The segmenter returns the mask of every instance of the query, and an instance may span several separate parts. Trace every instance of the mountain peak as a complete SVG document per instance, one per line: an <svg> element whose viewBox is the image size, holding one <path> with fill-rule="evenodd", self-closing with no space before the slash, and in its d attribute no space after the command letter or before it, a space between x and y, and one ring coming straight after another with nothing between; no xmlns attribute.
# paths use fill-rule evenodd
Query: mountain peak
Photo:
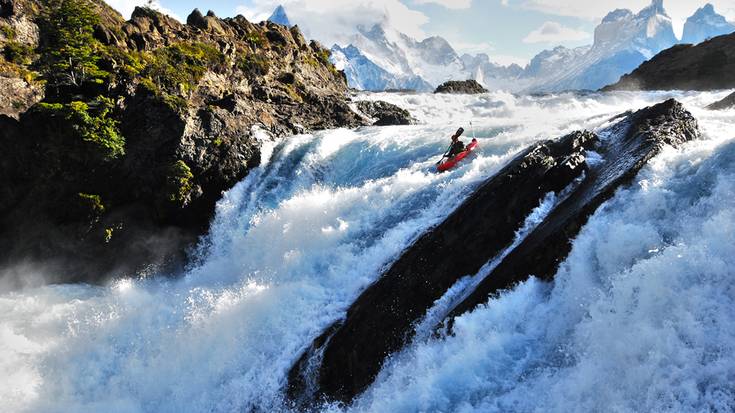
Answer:
<svg viewBox="0 0 735 413"><path fill-rule="evenodd" d="M699 9L690 17L685 22L682 42L685 43L695 44L716 36L732 33L735 29L735 25L727 21L725 17L717 13L712 4L707 4Z"/></svg>
<svg viewBox="0 0 735 413"><path fill-rule="evenodd" d="M268 21L278 24L280 24L288 27L292 27L292 25L283 6L279 5L268 19Z"/></svg>
<svg viewBox="0 0 735 413"><path fill-rule="evenodd" d="M668 16L663 4L663 0L652 0L651 4L647 7L642 10L639 14L639 16L644 17L648 17L657 15Z"/></svg>

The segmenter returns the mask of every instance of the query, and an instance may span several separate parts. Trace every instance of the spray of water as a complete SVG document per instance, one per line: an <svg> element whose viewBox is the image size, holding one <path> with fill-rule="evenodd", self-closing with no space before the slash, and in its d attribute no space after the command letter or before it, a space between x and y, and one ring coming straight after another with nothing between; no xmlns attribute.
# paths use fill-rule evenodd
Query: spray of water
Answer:
<svg viewBox="0 0 735 413"><path fill-rule="evenodd" d="M329 131L265 143L264 164L224 196L196 263L177 280L152 278L122 281L107 286L57 285L0 294L0 399L6 411L17 412L212 412L288 410L282 392L290 366L321 331L341 316L355 297L421 233L442 220L479 184L528 144L582 128L596 128L621 111L643 107L669 97L665 94L563 95L527 98L500 93L470 97L415 95L364 95L365 99L384 99L406 107L423 122L418 126ZM631 410L641 406L661 410L727 409L732 401L733 286L733 163L735 151L727 141L734 112L710 113L700 109L725 93L678 95L701 121L705 138L679 151L667 150L643 171L632 188L621 192L585 226L552 286L533 279L456 321L456 336L418 341L386 366L376 384L351 408L360 411L565 410ZM481 147L476 156L451 173L435 174L432 168L453 130L472 118Z"/></svg>

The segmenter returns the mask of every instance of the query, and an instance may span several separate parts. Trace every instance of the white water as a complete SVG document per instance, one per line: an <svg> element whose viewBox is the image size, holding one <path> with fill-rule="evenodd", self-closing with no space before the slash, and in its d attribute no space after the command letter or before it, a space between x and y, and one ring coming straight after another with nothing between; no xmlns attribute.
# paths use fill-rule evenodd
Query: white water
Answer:
<svg viewBox="0 0 735 413"><path fill-rule="evenodd" d="M106 287L75 285L44 287L0 294L0 410L12 412L226 412L283 410L282 391L288 369L321 330L340 317L352 301L419 233L443 219L477 185L527 144L584 127L596 128L621 111L643 107L669 97L661 93L576 97L570 95L518 98L501 93L474 97L414 95L369 95L405 106L423 122L422 126L337 130L266 143L268 161L221 200L209 240L201 246L200 263L177 280L122 281ZM617 194L585 227L552 285L532 280L457 321L455 337L419 340L390 362L374 385L350 411L673 411L732 410L735 397L735 324L735 238L735 146L732 129L735 112L710 113L700 108L726 95L722 93L678 96L700 121L705 136L681 150L668 149L643 170L632 187ZM475 158L454 172L437 175L430 168L452 132L472 119L482 147Z"/></svg>

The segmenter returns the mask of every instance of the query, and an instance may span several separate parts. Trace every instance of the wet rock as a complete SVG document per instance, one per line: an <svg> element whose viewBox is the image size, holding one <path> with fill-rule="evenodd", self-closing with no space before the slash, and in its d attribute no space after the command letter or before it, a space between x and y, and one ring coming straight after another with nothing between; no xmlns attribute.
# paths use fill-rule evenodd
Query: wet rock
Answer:
<svg viewBox="0 0 735 413"><path fill-rule="evenodd" d="M733 108L735 107L735 93L732 93L723 99L708 106L707 105L707 109L712 110L723 110Z"/></svg>
<svg viewBox="0 0 735 413"><path fill-rule="evenodd" d="M677 45L660 53L648 61L644 63L631 73L622 77L618 83L605 87L602 91L630 90L714 90L735 88L735 33L727 35L716 37L694 46L689 44Z"/></svg>
<svg viewBox="0 0 735 413"><path fill-rule="evenodd" d="M697 121L680 103L673 99L639 111L626 117L610 128L609 133L615 138L599 149L604 161L588 170L585 180L561 203L552 211L546 219L515 248L500 263L477 287L470 295L452 310L447 319L450 324L453 317L460 315L486 301L489 296L534 276L547 280L551 280L559 265L571 250L573 240L590 217L602 203L612 197L617 189L630 182L644 165L667 145L676 146L699 136Z"/></svg>
<svg viewBox="0 0 735 413"><path fill-rule="evenodd" d="M437 88L434 93L463 94L477 94L486 93L489 91L486 89L475 80L470 79L465 81L449 81L444 83Z"/></svg>
<svg viewBox="0 0 735 413"><path fill-rule="evenodd" d="M451 319L486 301L491 294L509 288L533 275L549 280L571 249L571 242L592 213L619 188L629 182L646 163L666 145L677 145L698 135L697 122L678 102L671 100L632 114L622 115L617 123L604 132L609 137L602 141L590 132L577 132L557 140L538 144L525 151L477 189L474 194L440 225L425 234L401 256L381 278L365 290L349 309L344 319L336 323L315 341L289 373L289 396L302 406L321 399L349 402L372 383L386 358L410 342L416 333L414 328L436 301L462 277L474 275L494 258L499 261L486 277L475 280L429 320L430 328L444 320L451 330ZM549 192L563 193L562 199L545 219L511 250L516 234L529 214ZM586 161L585 152L591 149L599 153L604 161L591 164Z"/></svg>
<svg viewBox="0 0 735 413"><path fill-rule="evenodd" d="M360 101L356 103L358 110L370 118L373 125L378 126L407 125L415 124L415 120L408 111L397 106L383 101Z"/></svg>

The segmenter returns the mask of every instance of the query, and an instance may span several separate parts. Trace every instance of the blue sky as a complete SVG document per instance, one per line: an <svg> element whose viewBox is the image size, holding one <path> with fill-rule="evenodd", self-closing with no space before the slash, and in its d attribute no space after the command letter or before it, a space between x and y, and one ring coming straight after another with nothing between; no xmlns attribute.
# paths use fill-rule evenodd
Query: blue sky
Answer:
<svg viewBox="0 0 735 413"><path fill-rule="evenodd" d="M486 53L495 61L506 64L512 62L523 64L540 51L559 45L570 47L591 44L595 26L606 13L617 8L628 8L636 12L647 5L652 0L621 0L609 1L585 0L213 0L156 0L156 6L180 19L184 19L196 6L203 11L211 9L221 17L243 14L254 22L266 18L278 4L283 4L292 21L300 26L309 37L318 39L330 47L332 43L344 43L359 23L368 26L377 23L386 23L418 39L433 35L445 37L459 52ZM676 33L680 35L684 20L698 8L705 4L706 0L664 0L664 5L672 19ZM718 12L735 21L735 0L711 0ZM135 5L144 4L146 0L107 0L127 17Z"/></svg>

